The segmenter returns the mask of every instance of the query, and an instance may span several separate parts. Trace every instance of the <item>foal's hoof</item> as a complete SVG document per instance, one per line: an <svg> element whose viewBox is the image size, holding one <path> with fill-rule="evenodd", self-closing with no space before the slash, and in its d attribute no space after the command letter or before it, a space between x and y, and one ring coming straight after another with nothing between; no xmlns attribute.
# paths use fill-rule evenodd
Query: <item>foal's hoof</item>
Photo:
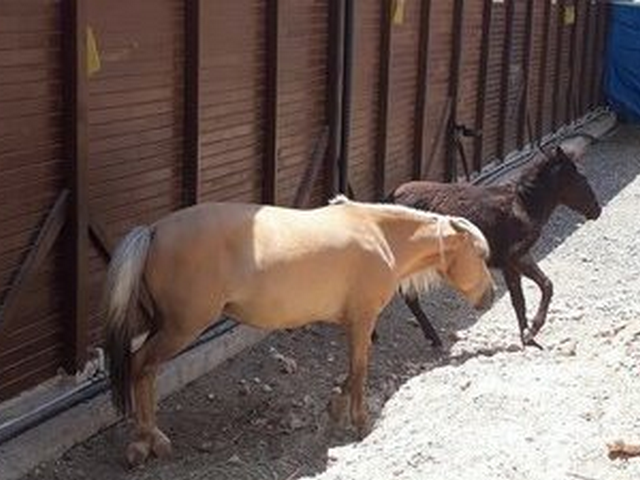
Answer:
<svg viewBox="0 0 640 480"><path fill-rule="evenodd" d="M534 347L540 350L544 350L544 349L527 331L522 337L522 343L524 347L528 347L529 346Z"/></svg>
<svg viewBox="0 0 640 480"><path fill-rule="evenodd" d="M129 444L126 451L126 458L128 466L132 468L142 465L149 457L151 451L151 447L148 441L136 441Z"/></svg>
<svg viewBox="0 0 640 480"><path fill-rule="evenodd" d="M169 458L172 454L172 449L171 442L167 436L163 432L158 429L154 431L151 449L156 457L160 459L164 459Z"/></svg>

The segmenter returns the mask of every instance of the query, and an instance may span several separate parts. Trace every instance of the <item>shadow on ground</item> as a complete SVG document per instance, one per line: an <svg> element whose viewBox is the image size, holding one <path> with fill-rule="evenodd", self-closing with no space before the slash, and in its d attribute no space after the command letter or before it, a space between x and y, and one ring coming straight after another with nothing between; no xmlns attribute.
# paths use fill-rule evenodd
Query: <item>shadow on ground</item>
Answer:
<svg viewBox="0 0 640 480"><path fill-rule="evenodd" d="M131 429L127 422L122 422L74 448L57 461L42 466L23 479L83 479L90 477L95 480L140 479L205 479L228 480L259 479L288 480L322 471L326 468L329 448L355 440L350 432L337 430L329 425L325 409L333 388L342 380L346 365L343 334L336 328L320 325L289 332L274 333L267 340L237 356L161 403L159 423L172 439L175 451L171 461L152 461L141 470L125 471L122 455ZM382 316L378 330L381 337L374 348L370 371L369 402L374 419L379 415L385 402L410 377L448 362L447 354L434 352L423 339L420 329L408 320L411 314L396 298ZM592 150L583 164L603 206L640 173L640 128L623 127ZM479 317L449 292L438 292L423 300L423 306L449 344L455 340L455 331L467 328ZM551 220L535 250L537 259L543 258L581 225L580 217L565 209L559 209ZM280 355L293 360L285 372ZM514 314L514 338L518 337ZM496 353L478 351L478 356Z"/></svg>

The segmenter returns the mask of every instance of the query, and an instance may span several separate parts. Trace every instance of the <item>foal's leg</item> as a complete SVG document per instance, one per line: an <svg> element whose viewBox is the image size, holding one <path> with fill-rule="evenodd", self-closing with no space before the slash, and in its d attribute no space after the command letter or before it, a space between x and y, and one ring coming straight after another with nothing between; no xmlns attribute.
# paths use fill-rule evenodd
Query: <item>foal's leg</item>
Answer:
<svg viewBox="0 0 640 480"><path fill-rule="evenodd" d="M521 339L524 346L533 346L542 349L542 348L533 338L529 332L526 314L525 298L522 290L521 275L519 271L514 266L509 266L503 269L503 273L510 295L511 301L517 316Z"/></svg>
<svg viewBox="0 0 640 480"><path fill-rule="evenodd" d="M533 318L531 327L527 334L528 341L532 341L535 336L540 330L545 323L548 310L553 293L553 285L551 281L541 270L530 255L527 255L518 260L518 267L521 273L535 282L541 290L541 300L534 318Z"/></svg>
<svg viewBox="0 0 640 480"><path fill-rule="evenodd" d="M418 296L415 294L403 294L402 296L405 302L418 321L426 339L431 341L432 346L436 348L442 348L442 342L438 334L421 308Z"/></svg>

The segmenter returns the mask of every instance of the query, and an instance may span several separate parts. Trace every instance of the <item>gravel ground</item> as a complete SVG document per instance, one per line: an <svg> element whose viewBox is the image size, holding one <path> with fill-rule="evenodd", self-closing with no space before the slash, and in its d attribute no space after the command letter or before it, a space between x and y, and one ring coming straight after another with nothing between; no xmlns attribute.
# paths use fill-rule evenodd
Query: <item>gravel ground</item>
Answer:
<svg viewBox="0 0 640 480"><path fill-rule="evenodd" d="M459 333L460 340L451 347L448 365L425 372L406 383L386 405L373 432L363 442L329 450L330 468L313 479L474 479L510 480L521 479L640 479L640 459L610 460L605 445L619 438L640 443L640 247L640 178L635 178L640 166L638 130L624 129L593 151L586 168L590 177L595 179L602 199L610 198L600 219L585 224L565 238L539 265L555 282L555 293L547 325L538 337L546 351L527 349L524 353L516 348L516 331L510 301L506 295L479 322ZM564 211L553 220L540 250L549 250L570 232L564 226L574 220ZM528 283L526 297L537 300L537 288ZM616 195L626 178L633 181Z"/></svg>
<svg viewBox="0 0 640 480"><path fill-rule="evenodd" d="M449 292L440 291L422 301L447 343L447 351L438 354L428 347L405 307L396 300L385 310L379 325L380 338L372 355L368 398L376 427L364 441L356 442L351 431L338 431L328 423L325 408L333 387L343 378L345 363L343 336L339 330L321 325L273 335L162 402L159 425L173 438L175 455L170 461L153 461L140 470L125 471L122 455L131 427L124 421L71 450L58 460L39 466L22 480L85 479L261 479L288 480L315 475L319 479L538 479L640 479L640 459L610 461L606 455L606 443L617 438L640 441L640 381L637 372L640 349L640 239L640 128L624 127L590 151L584 166L605 209L599 221L583 224L578 216L562 208L554 216L536 250L541 266L556 284L548 322L538 338L547 348L543 352L519 349L516 319L505 295L481 319ZM526 297L535 305L537 291L526 283Z"/></svg>

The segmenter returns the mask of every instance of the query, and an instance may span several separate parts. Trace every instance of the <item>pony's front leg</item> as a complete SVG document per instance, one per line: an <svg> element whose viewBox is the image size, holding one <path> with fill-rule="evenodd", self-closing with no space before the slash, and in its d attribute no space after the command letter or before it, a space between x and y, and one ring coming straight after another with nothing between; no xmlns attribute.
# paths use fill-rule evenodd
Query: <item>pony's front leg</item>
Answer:
<svg viewBox="0 0 640 480"><path fill-rule="evenodd" d="M545 323L548 310L553 293L553 285L551 281L542 271L537 265L531 256L527 255L518 261L518 268L523 275L535 282L541 291L541 299L535 316L532 321L531 327L528 333L531 341L536 336Z"/></svg>
<svg viewBox="0 0 640 480"><path fill-rule="evenodd" d="M371 344L371 334L374 329L376 316L364 316L355 320L349 325L347 333L349 345L350 364L349 381L350 408L351 420L359 435L362 437L367 433L369 426L369 421L368 410L365 398L365 391L370 348Z"/></svg>
<svg viewBox="0 0 640 480"><path fill-rule="evenodd" d="M349 373L341 388L341 392L332 399L329 408L330 415L334 421L344 424L346 417L350 416L351 422L356 428L360 436L364 436L368 428L368 413L365 400L365 389L371 336L374 329L375 316L362 321L354 320L347 325L347 336L349 355Z"/></svg>

